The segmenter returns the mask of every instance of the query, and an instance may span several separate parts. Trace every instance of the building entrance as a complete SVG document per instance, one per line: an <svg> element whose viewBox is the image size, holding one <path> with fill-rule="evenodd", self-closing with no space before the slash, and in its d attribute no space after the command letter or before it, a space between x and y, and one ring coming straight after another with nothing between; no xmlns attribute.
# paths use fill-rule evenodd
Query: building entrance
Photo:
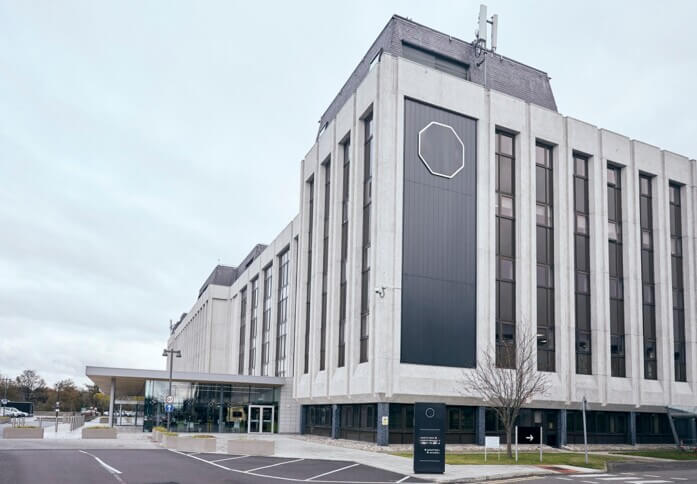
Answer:
<svg viewBox="0 0 697 484"><path fill-rule="evenodd" d="M275 410L274 406L262 405L250 405L249 408L248 429L248 433L271 433L274 431L273 427Z"/></svg>

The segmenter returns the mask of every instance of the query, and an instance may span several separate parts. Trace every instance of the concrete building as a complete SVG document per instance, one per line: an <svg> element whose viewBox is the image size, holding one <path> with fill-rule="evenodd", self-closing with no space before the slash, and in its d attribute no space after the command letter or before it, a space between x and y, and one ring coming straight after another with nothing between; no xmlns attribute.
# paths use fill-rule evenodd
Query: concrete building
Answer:
<svg viewBox="0 0 697 484"><path fill-rule="evenodd" d="M527 405L520 424L543 425L545 442L554 445L578 442L581 437L579 403L585 396L590 404L589 442L654 443L694 437L697 400L697 162L559 113L546 73L497 54L483 55L474 45L394 15L321 117L317 139L302 161L299 214L268 247L258 246L237 268L216 267L189 313L173 328L168 345L183 352L174 369L284 379L277 430L379 442L410 442L414 401L436 401L448 404L448 442L483 442L484 434L501 432L495 417L475 394L463 395L459 382L489 351L502 352L524 334L537 335L539 371L549 372L553 390Z"/></svg>

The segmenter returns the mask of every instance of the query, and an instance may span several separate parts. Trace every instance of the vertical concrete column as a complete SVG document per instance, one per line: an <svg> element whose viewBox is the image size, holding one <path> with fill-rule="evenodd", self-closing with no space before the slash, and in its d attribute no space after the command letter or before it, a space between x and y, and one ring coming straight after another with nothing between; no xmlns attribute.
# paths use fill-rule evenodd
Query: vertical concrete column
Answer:
<svg viewBox="0 0 697 484"><path fill-rule="evenodd" d="M629 412L628 432L628 436L629 444L633 445L637 445L636 426L636 412L631 411L633 412Z"/></svg>
<svg viewBox="0 0 697 484"><path fill-rule="evenodd" d="M113 420L114 412L115 390L116 379L112 376L111 381L110 395L109 408L108 425L113 428L114 422L114 418Z"/></svg>
<svg viewBox="0 0 697 484"><path fill-rule="evenodd" d="M475 423L475 443L478 445L485 445L485 417L486 407L481 406L476 408Z"/></svg>
<svg viewBox="0 0 697 484"><path fill-rule="evenodd" d="M332 415L331 438L334 439L339 439L340 421L340 408L338 404L332 404Z"/></svg>
<svg viewBox="0 0 697 484"><path fill-rule="evenodd" d="M689 438L692 444L697 444L697 418L691 418L688 423L689 425Z"/></svg>
<svg viewBox="0 0 697 484"><path fill-rule="evenodd" d="M567 409L560 409L558 416L557 428L558 436L558 446L561 447L568 445L567 422Z"/></svg>
<svg viewBox="0 0 697 484"><path fill-rule="evenodd" d="M301 406L300 413L300 424L299 433L304 435L305 431L307 422L307 406Z"/></svg>
<svg viewBox="0 0 697 484"><path fill-rule="evenodd" d="M383 417L389 418L389 403L385 402L377 403L377 430L376 441L377 445L381 446L385 446L389 445L389 425L383 425Z"/></svg>

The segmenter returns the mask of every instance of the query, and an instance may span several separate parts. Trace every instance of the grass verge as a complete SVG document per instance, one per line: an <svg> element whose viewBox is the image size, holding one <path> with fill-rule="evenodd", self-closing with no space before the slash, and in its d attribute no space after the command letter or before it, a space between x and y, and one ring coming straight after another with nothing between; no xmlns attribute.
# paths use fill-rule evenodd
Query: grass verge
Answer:
<svg viewBox="0 0 697 484"><path fill-rule="evenodd" d="M630 451L616 452L612 453L616 455L625 455L641 457L646 457L666 459L677 460L697 460L697 452L686 452L675 449L659 449L655 450Z"/></svg>
<svg viewBox="0 0 697 484"><path fill-rule="evenodd" d="M543 454L543 462L539 461L539 453L519 453L519 458L517 464L514 458L508 458L503 451L499 460L496 453L489 453L485 462L483 453L468 453L462 454L446 453L446 463L456 465L567 465L571 465L581 467L586 467L596 469L605 469L606 462L611 461L622 461L627 459L619 455L607 455L589 454L589 461L586 465L583 453L551 452ZM413 454L410 452L393 453L401 457L413 458Z"/></svg>

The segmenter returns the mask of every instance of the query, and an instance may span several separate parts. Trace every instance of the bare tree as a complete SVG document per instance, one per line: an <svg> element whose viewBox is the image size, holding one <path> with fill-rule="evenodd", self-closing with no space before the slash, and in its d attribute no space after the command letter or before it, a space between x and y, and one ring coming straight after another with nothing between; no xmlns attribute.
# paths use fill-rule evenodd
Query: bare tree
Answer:
<svg viewBox="0 0 697 484"><path fill-rule="evenodd" d="M483 354L475 369L463 371L463 376L459 386L460 393L466 397L480 396L486 404L493 408L504 428L507 440L507 455L512 458L512 431L522 406L537 396L545 395L549 388L549 379L545 373L537 371L536 359L537 351L537 337L518 325L518 333L517 344L510 343L488 348Z"/></svg>
<svg viewBox="0 0 697 484"><path fill-rule="evenodd" d="M45 381L33 370L24 370L16 379L16 383L23 395L25 400L31 401L35 401L38 393L46 387Z"/></svg>

